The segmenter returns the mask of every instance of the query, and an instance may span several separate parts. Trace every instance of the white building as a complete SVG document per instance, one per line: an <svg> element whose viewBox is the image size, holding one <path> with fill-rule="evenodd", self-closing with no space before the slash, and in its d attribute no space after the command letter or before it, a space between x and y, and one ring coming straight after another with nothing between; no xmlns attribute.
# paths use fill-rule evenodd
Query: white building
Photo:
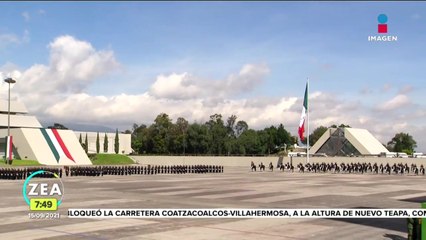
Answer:
<svg viewBox="0 0 426 240"><path fill-rule="evenodd" d="M114 147L115 143L115 139L116 133L111 133L99 132L99 147L100 145L99 153L111 153L115 153L115 149ZM82 143L85 143L86 133L88 140L88 153L97 153L96 146L97 132L83 132L75 131L75 136L80 140L80 134L82 139ZM126 134L120 133L118 134L119 140L119 149L118 154L129 154L132 152L131 143L131 134ZM104 151L104 145L105 135L107 136L108 142L108 147L107 152Z"/></svg>
<svg viewBox="0 0 426 240"><path fill-rule="evenodd" d="M30 160L36 160L45 165L92 165L90 160L79 142L79 132L76 133L71 130L49 129L44 129L35 116L28 115L28 111L22 102L11 101L10 106L10 134L12 137L13 146L12 151L15 159ZM8 102L0 99L0 155L5 157L5 137L7 136L8 120ZM119 134L119 143L120 149L119 153L128 155L131 151L131 138L130 134ZM96 152L96 133L92 132L88 132L89 152ZM114 143L115 133L108 133L108 153L114 153ZM106 133L100 134L101 144L101 152L103 152L103 140ZM84 138L86 133L84 131Z"/></svg>

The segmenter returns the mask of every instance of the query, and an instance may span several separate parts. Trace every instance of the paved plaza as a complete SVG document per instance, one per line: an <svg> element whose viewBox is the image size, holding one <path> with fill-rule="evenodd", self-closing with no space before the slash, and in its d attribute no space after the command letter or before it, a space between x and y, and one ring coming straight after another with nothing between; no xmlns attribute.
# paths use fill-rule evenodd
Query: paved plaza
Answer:
<svg viewBox="0 0 426 240"><path fill-rule="evenodd" d="M355 174L341 174L264 172L250 172L248 167L225 167L225 173L217 174L153 175L112 176L94 177L63 177L65 188L64 202L60 207L61 220L29 220L28 215L28 208L23 199L21 191L23 180L9 181L1 179L0 224L0 239L97 239L144 239L148 240L159 239L177 240L206 239L212 240L227 239L243 239L250 240L267 238L268 240L337 239L406 239L406 219L400 219L234 219L230 218L216 219L187 218L181 219L160 218L156 219L71 219L67 217L67 209L72 208L251 208L420 208L420 202L426 202L426 176Z"/></svg>

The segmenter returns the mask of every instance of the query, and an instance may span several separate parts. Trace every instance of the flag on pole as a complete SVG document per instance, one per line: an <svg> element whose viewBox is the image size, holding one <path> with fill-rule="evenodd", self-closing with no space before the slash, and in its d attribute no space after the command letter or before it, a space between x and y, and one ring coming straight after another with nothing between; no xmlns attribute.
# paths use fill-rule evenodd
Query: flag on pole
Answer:
<svg viewBox="0 0 426 240"><path fill-rule="evenodd" d="M12 148L13 144L12 140L12 136L7 136L6 139L5 158L8 163L10 159L11 161L12 159Z"/></svg>
<svg viewBox="0 0 426 240"><path fill-rule="evenodd" d="M301 140L302 142L304 139L305 125L307 112L308 108L308 84L306 84L305 92L304 96L303 107L301 115L300 123L299 124L298 133Z"/></svg>

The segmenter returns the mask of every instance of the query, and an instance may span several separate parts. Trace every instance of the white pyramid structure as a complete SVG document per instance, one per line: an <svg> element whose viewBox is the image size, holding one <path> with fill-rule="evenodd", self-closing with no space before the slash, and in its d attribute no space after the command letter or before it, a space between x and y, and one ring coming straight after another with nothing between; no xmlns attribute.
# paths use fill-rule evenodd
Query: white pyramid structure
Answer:
<svg viewBox="0 0 426 240"><path fill-rule="evenodd" d="M25 160L36 160L42 164L47 165L92 165L91 161L80 144L78 139L72 130L44 129L35 116L28 115L28 111L23 103L15 101L11 101L10 108L10 134L13 139L13 150L14 158ZM7 136L8 118L8 101L0 101L0 154L5 157L5 137Z"/></svg>
<svg viewBox="0 0 426 240"><path fill-rule="evenodd" d="M325 154L329 156L343 156L362 155L366 156L373 155L378 155L389 152L369 131L365 129L353 128L329 128L318 140L310 149L310 152L314 154Z"/></svg>

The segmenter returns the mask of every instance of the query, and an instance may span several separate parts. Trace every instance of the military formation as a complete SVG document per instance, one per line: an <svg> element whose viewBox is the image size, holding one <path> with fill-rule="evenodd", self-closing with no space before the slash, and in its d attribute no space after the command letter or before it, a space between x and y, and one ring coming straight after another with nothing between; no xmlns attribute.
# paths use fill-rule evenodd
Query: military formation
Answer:
<svg viewBox="0 0 426 240"><path fill-rule="evenodd" d="M62 178L63 174L67 177L80 176L93 176L116 175L144 175L167 174L194 174L217 173L223 173L225 167L217 165L172 165L168 166L158 165L151 166L151 165L144 166L136 165L129 165L125 166L67 166L56 168L49 167L37 168L0 168L0 179L18 180L25 179L33 173L39 170L44 170L48 172L35 175L34 177L42 178L54 177L53 173Z"/></svg>
<svg viewBox="0 0 426 240"><path fill-rule="evenodd" d="M384 164L370 163L359 163L361 162L353 163L343 163L339 164L335 163L326 163L314 163L312 164L308 163L304 165L300 163L297 167L299 172L303 172L326 173L347 173L362 174L366 173L377 174L399 175L408 174L421 175L425 175L425 169L423 165L421 165L418 168L416 164L412 164L409 166L406 162L405 164L401 163L391 165L388 163Z"/></svg>
<svg viewBox="0 0 426 240"><path fill-rule="evenodd" d="M425 167L422 165L418 166L415 164L408 165L407 163L389 164L390 163L382 164L361 162L353 163L327 163L323 162L321 163L305 163L307 164L299 163L297 166L297 171L303 173L307 172L312 173L345 173L362 174L366 173L375 174L402 175L406 174L419 175L425 175ZM295 168L292 164L288 163L278 165L277 168L282 171L294 172ZM251 167L251 171L256 171L256 167L252 162ZM269 171L273 171L273 168L270 163Z"/></svg>
<svg viewBox="0 0 426 240"><path fill-rule="evenodd" d="M405 174L420 175L425 175L426 168L422 165L418 166L415 164L408 165L407 163L389 164L390 163L382 164L361 162L353 163L327 163L323 162L321 163L305 163L307 164L300 163L296 166L298 172L303 173L307 172L312 173L347 173L362 174L367 173L376 174L401 175ZM295 168L291 163L287 163L285 164L278 164L277 167L280 171L294 172ZM265 166L262 162L259 166L259 171L265 171ZM252 172L257 170L256 166L252 161L251 166L251 170ZM271 162L269 165L269 171L273 171L273 166Z"/></svg>
<svg viewBox="0 0 426 240"><path fill-rule="evenodd" d="M28 167L26 168L0 168L0 179L14 180L18 180L25 179L33 173L42 170L44 170L44 172L33 176L35 178L53 178L55 177L52 173L56 174L58 177L62 177L63 172L62 168L44 167L43 168L39 167Z"/></svg>
<svg viewBox="0 0 426 240"><path fill-rule="evenodd" d="M172 166L156 165L153 166L149 165L145 166L135 165L128 166L74 166L70 167L68 166L64 167L66 176L92 176L115 175L145 175L168 174L186 174L191 173L195 174L212 173L223 173L223 166L213 165L170 165Z"/></svg>

